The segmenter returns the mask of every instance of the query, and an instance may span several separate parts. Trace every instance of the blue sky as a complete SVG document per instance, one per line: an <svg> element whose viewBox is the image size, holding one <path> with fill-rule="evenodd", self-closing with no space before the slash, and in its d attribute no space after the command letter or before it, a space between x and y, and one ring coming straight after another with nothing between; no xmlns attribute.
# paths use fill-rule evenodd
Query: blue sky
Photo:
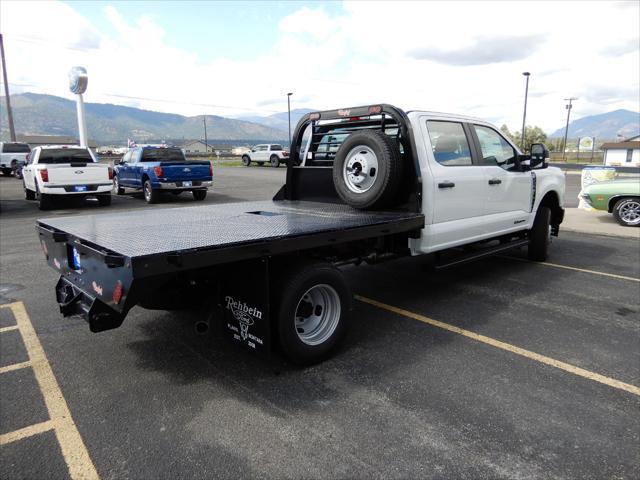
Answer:
<svg viewBox="0 0 640 480"><path fill-rule="evenodd" d="M4 37L12 94L26 91L71 97L66 80L70 67L82 64L89 73L88 102L111 103L186 115L216 115L232 117L287 111L286 92L293 92L292 108L330 109L387 102L407 109L441 111L472 115L520 130L524 96L524 71L531 71L527 121L550 132L565 124L565 97L575 97L572 119L619 109L640 111L640 3L636 1L543 2L527 1L361 1L163 2L2 0L0 27Z"/></svg>
<svg viewBox="0 0 640 480"><path fill-rule="evenodd" d="M165 29L167 43L197 54L200 61L205 62L221 56L230 57L239 60L248 60L269 53L278 39L278 23L285 17L305 7L312 8L320 8L330 14L335 14L342 9L341 1L321 2L281 1L276 2L254 1L247 2L235 1L183 1L179 2L163 1L134 1L124 2L102 1L71 1L66 3L93 23L104 29L105 33L114 35L118 33L109 22L105 13L105 6L114 5L125 18L132 19L147 17Z"/></svg>

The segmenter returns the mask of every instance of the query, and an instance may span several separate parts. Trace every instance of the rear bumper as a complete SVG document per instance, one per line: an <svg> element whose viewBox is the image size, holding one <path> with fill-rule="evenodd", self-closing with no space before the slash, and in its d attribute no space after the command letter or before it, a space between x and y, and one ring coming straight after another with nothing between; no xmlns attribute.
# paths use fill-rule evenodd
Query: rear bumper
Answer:
<svg viewBox="0 0 640 480"><path fill-rule="evenodd" d="M164 190L182 190L205 189L210 187L213 185L213 181L192 181L192 186L184 186L182 181L177 182L159 182L154 185L153 184L153 188Z"/></svg>
<svg viewBox="0 0 640 480"><path fill-rule="evenodd" d="M77 185L65 185L45 186L39 187L41 193L49 195L86 195L105 194L110 193L113 187L112 183L101 183L99 184L92 184L86 185L87 189L88 190L79 192L74 190Z"/></svg>
<svg viewBox="0 0 640 480"><path fill-rule="evenodd" d="M56 286L56 298L60 307L60 311L64 317L73 316L81 316L89 325L92 332L98 332L118 328L123 322L125 316L110 307L105 303L99 299L89 294L61 276Z"/></svg>

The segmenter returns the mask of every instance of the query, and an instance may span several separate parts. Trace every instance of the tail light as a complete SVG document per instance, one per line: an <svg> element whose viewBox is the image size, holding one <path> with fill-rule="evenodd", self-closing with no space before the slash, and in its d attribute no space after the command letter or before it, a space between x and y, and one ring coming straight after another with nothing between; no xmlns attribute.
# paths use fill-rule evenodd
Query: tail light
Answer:
<svg viewBox="0 0 640 480"><path fill-rule="evenodd" d="M162 167L158 166L157 165L154 169L155 175L159 178L163 176L163 172Z"/></svg>
<svg viewBox="0 0 640 480"><path fill-rule="evenodd" d="M110 165L108 168L108 178L111 180L113 180L114 174L113 169Z"/></svg>
<svg viewBox="0 0 640 480"><path fill-rule="evenodd" d="M213 177L213 166L210 162L209 169L209 176Z"/></svg>
<svg viewBox="0 0 640 480"><path fill-rule="evenodd" d="M46 169L42 169L41 171L40 169L40 174L42 181L46 183L47 182L49 181L48 172L48 170Z"/></svg>
<svg viewBox="0 0 640 480"><path fill-rule="evenodd" d="M113 300L116 305L119 304L122 298L123 292L123 286L122 282L118 280L114 289L112 297Z"/></svg>
<svg viewBox="0 0 640 480"><path fill-rule="evenodd" d="M284 157L288 157L289 156L289 152L285 151L283 151L283 155Z"/></svg>

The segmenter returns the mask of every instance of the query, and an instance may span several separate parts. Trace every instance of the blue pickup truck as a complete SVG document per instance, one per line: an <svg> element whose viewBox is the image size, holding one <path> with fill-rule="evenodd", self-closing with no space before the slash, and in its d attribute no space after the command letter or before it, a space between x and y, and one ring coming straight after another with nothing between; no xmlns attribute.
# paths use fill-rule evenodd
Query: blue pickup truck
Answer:
<svg viewBox="0 0 640 480"><path fill-rule="evenodd" d="M142 189L147 203L156 203L160 198L161 192L170 192L177 195L185 191L191 191L195 200L204 200L207 194L207 188L212 186L213 169L210 161L187 161L182 150L175 147L139 147L130 149L114 167L114 192L118 195L124 194L126 188Z"/></svg>

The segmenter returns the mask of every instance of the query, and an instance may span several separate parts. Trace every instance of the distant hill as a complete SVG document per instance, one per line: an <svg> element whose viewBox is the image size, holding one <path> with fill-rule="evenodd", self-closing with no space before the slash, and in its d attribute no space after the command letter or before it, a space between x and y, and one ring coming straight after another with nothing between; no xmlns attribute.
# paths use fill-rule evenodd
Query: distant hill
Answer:
<svg viewBox="0 0 640 480"><path fill-rule="evenodd" d="M203 123L202 116L192 117L109 104L86 103L85 107L88 132L88 136L100 143L124 144L130 138L138 142L158 140L203 139ZM66 135L78 137L75 102L60 97L30 93L11 95L11 102L16 132L29 135ZM281 130L262 124L253 123L249 121L210 115L207 118L207 137L210 142L223 142L234 141L243 142L284 141L287 137L286 127ZM0 133L3 139L8 137L5 98L0 96Z"/></svg>
<svg viewBox="0 0 640 480"><path fill-rule="evenodd" d="M602 114L583 117L569 123L568 138L574 138L586 136L594 136L598 139L616 139L617 135L627 138L640 134L640 113L622 109ZM550 134L549 137L564 137L565 128L563 127Z"/></svg>
<svg viewBox="0 0 640 480"><path fill-rule="evenodd" d="M241 116L239 119L263 125L283 131L288 132L288 112L282 112L267 116ZM295 109L291 111L291 125L292 133L299 120L306 114L317 110L307 109Z"/></svg>

